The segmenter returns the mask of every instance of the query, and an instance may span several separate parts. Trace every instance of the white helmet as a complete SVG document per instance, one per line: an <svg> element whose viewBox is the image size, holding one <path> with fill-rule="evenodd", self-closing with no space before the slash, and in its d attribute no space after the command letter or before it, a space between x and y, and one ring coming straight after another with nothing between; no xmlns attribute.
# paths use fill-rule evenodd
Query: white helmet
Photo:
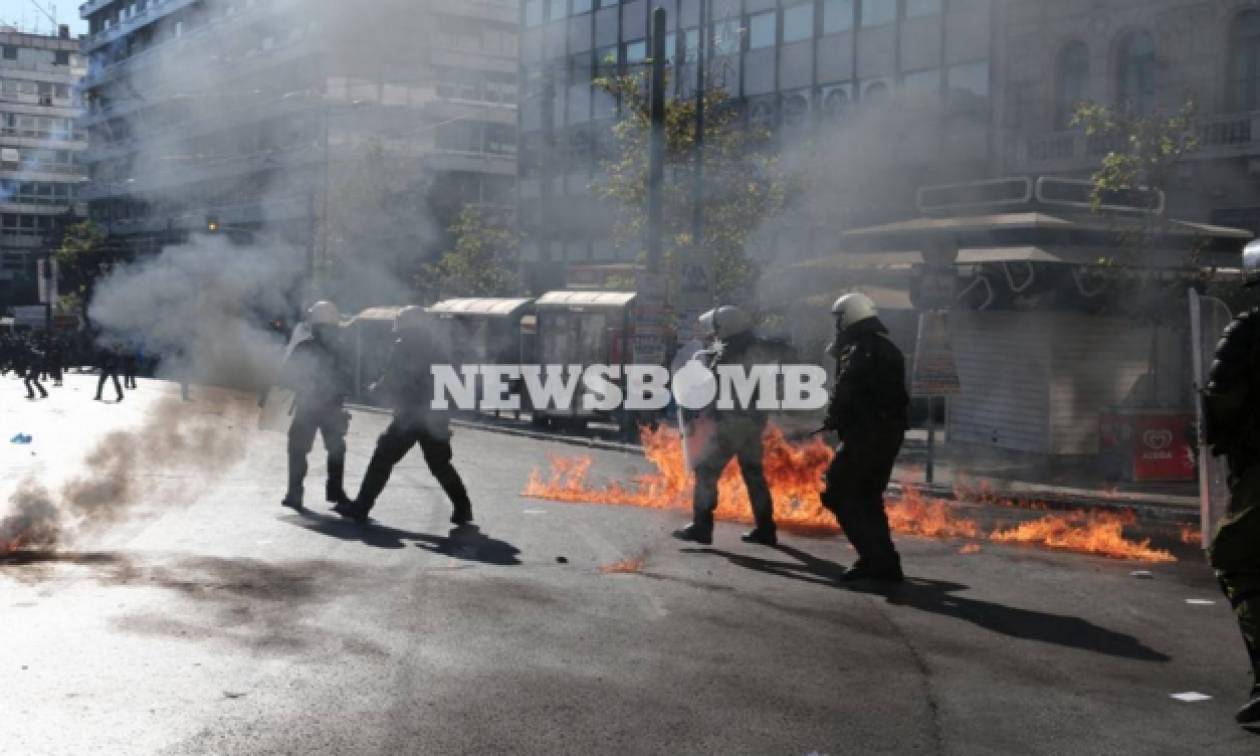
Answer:
<svg viewBox="0 0 1260 756"><path fill-rule="evenodd" d="M838 330L843 331L858 323L878 316L878 310L872 299L866 295L859 292L854 292L843 296L836 300L832 308L832 313L836 320Z"/></svg>
<svg viewBox="0 0 1260 756"><path fill-rule="evenodd" d="M394 324L394 333L414 332L423 329L426 323L427 315L423 307L416 306L408 306L403 308L397 313Z"/></svg>
<svg viewBox="0 0 1260 756"><path fill-rule="evenodd" d="M721 339L727 339L751 330L753 326L752 319L740 308L733 306L723 306L702 314L699 319L700 324L710 333Z"/></svg>
<svg viewBox="0 0 1260 756"><path fill-rule="evenodd" d="M1260 241L1254 241L1245 246L1243 257L1243 272L1245 285L1249 286L1253 286L1260 283Z"/></svg>
<svg viewBox="0 0 1260 756"><path fill-rule="evenodd" d="M334 303L327 301L319 301L310 306L307 312L307 320L309 324L313 326L326 325L339 325L341 319L339 309Z"/></svg>

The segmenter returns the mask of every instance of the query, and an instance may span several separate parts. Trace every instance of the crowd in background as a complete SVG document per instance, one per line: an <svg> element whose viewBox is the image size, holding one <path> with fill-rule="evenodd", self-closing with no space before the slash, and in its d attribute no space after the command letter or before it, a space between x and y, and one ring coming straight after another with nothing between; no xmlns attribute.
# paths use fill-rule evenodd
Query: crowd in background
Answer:
<svg viewBox="0 0 1260 756"><path fill-rule="evenodd" d="M28 331L0 334L0 376L12 376L23 382L28 399L46 398L48 394L43 382L50 381L53 387L62 386L65 372L97 370L102 374L96 398L100 399L107 378L112 377L118 400L123 399L123 388L135 389L137 376L153 376L160 360L158 355L145 353L141 348L128 344L98 345L89 332L48 333Z"/></svg>

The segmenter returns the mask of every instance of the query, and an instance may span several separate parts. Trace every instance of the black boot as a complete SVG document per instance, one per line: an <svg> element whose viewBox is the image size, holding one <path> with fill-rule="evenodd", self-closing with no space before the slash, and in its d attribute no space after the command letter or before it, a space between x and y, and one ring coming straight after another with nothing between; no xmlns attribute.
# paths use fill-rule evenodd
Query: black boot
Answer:
<svg viewBox="0 0 1260 756"><path fill-rule="evenodd" d="M342 502L338 502L331 510L343 518L359 524L366 524L369 520L368 508L364 507L355 502L348 499Z"/></svg>
<svg viewBox="0 0 1260 756"><path fill-rule="evenodd" d="M300 491L296 493L289 491L280 504L283 506L300 512L304 510L303 500L303 496Z"/></svg>
<svg viewBox="0 0 1260 756"><path fill-rule="evenodd" d="M326 494L325 498L326 502L336 504L350 503L351 501L340 484L334 484L330 482L326 486Z"/></svg>
<svg viewBox="0 0 1260 756"><path fill-rule="evenodd" d="M454 509L449 521L454 525L461 526L470 523L473 519L472 507L470 502L466 500L464 501L455 503Z"/></svg>
<svg viewBox="0 0 1260 756"><path fill-rule="evenodd" d="M1253 686L1249 696L1249 702L1240 708L1236 714L1235 718L1238 723L1245 726L1260 724L1260 684Z"/></svg>
<svg viewBox="0 0 1260 756"><path fill-rule="evenodd" d="M889 582L902 582L904 577L899 558L877 561L869 561L859 558L852 568L846 571L842 577L843 581L849 582L861 580L867 580Z"/></svg>
<svg viewBox="0 0 1260 756"><path fill-rule="evenodd" d="M700 543L704 546L713 546L713 518L710 514L709 517L696 517L691 524L681 530L674 530L674 538L691 543Z"/></svg>
<svg viewBox="0 0 1260 756"><path fill-rule="evenodd" d="M777 546L777 530L772 527L759 527L745 533L741 537L741 542L757 544L767 546Z"/></svg>

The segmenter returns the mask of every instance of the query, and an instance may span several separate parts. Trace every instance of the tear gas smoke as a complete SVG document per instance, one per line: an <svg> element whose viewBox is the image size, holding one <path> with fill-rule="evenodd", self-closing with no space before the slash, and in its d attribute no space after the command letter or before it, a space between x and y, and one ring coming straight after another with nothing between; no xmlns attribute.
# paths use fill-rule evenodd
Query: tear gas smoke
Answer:
<svg viewBox="0 0 1260 756"><path fill-rule="evenodd" d="M27 548L52 548L80 536L91 535L130 516L141 504L161 501L190 502L196 498L197 483L213 481L244 456L246 447L237 429L252 416L249 403L237 401L224 393L205 393L194 412L181 402L163 399L150 411L139 428L113 431L100 438L83 460L84 469L53 488L31 475L22 480L8 500L7 512L0 520L0 554Z"/></svg>

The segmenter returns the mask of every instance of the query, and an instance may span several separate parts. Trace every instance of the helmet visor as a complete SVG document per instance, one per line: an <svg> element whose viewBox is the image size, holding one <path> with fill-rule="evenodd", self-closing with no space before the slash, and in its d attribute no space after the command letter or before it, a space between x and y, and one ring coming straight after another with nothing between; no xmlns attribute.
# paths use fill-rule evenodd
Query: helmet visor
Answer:
<svg viewBox="0 0 1260 756"><path fill-rule="evenodd" d="M1247 281L1253 283L1260 282L1260 240L1249 243L1245 248L1243 254L1243 273Z"/></svg>

